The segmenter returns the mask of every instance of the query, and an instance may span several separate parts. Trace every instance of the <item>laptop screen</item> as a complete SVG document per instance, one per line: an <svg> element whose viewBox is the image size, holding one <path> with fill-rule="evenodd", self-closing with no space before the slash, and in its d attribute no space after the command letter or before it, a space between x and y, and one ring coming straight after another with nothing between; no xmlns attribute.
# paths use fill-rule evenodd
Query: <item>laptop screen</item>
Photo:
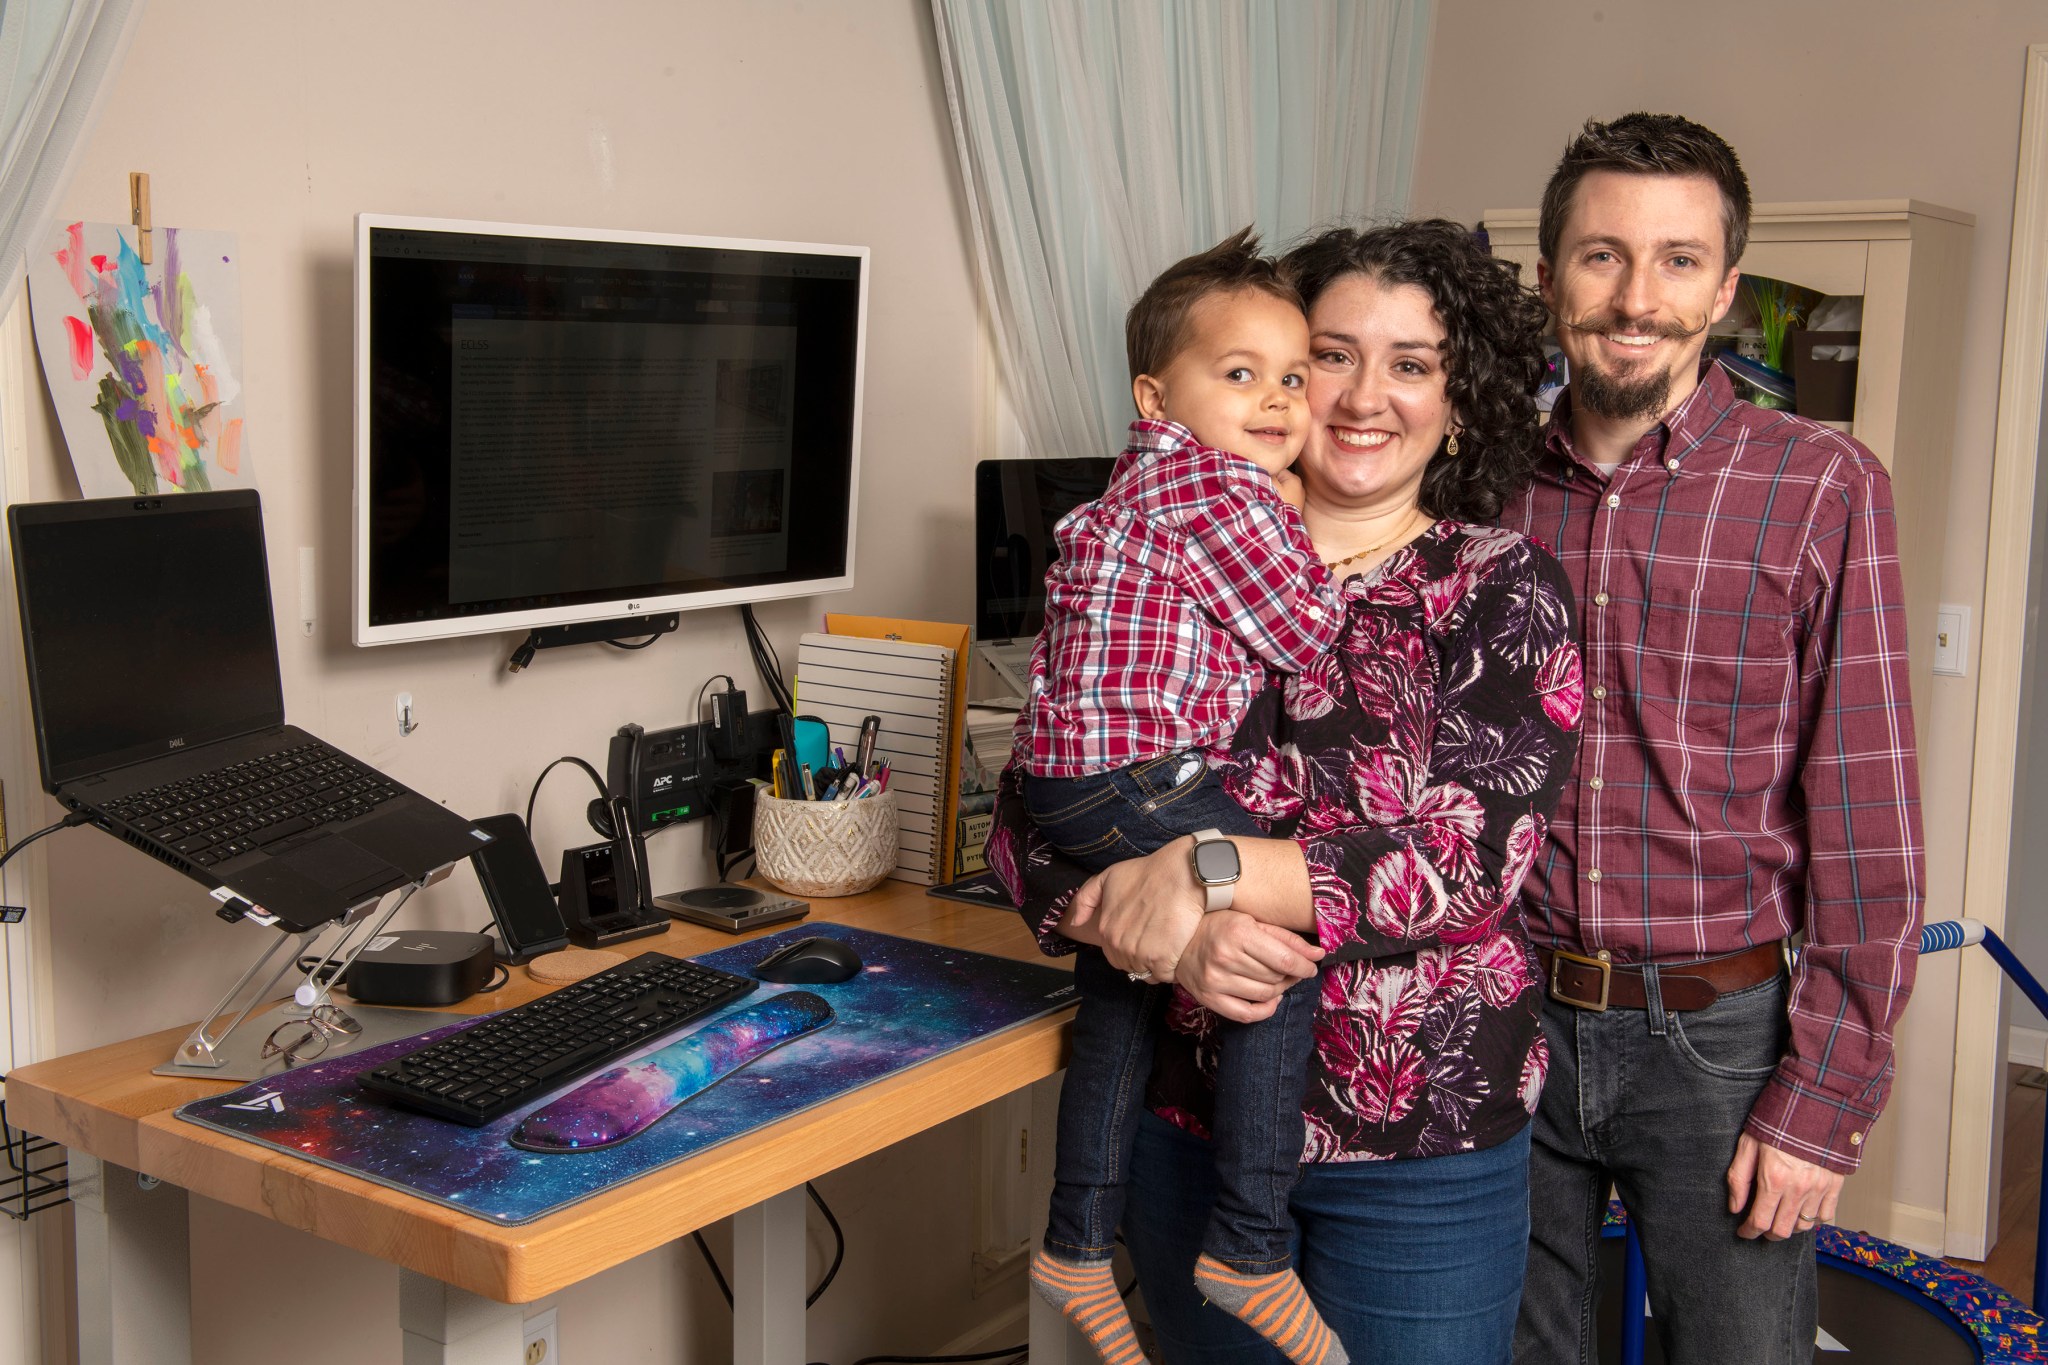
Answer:
<svg viewBox="0 0 2048 1365"><path fill-rule="evenodd" d="M1099 497L1107 486L1115 464L1113 457L982 461L976 467L976 639L1034 639L1044 624L1046 568L1059 556L1053 529L1074 507Z"/></svg>
<svg viewBox="0 0 2048 1365"><path fill-rule="evenodd" d="M112 768L284 722L260 505L254 490L12 505L9 520L26 658L45 785L49 788Z"/></svg>

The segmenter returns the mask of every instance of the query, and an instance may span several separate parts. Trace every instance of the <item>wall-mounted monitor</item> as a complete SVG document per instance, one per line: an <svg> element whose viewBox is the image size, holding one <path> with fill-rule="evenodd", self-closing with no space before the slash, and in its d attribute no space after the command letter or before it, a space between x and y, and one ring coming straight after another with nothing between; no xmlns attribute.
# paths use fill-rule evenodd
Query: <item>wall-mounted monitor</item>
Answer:
<svg viewBox="0 0 2048 1365"><path fill-rule="evenodd" d="M354 643L369 645L595 621L844 590L852 585L868 264L867 248L366 215L357 216L355 283Z"/></svg>

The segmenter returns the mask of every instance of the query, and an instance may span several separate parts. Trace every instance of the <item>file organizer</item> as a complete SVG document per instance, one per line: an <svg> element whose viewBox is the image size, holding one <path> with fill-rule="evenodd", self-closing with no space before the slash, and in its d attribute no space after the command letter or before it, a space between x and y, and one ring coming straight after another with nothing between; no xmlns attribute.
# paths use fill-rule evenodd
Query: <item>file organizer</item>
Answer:
<svg viewBox="0 0 2048 1365"><path fill-rule="evenodd" d="M897 863L891 877L925 886L952 879L960 776L959 761L965 716L965 671L969 634L967 627L896 619L827 614L827 632L805 634L799 641L796 694L798 711L826 723L832 745L853 754L864 716L879 715L882 722L874 756L890 765L889 790L897 795L900 823Z"/></svg>

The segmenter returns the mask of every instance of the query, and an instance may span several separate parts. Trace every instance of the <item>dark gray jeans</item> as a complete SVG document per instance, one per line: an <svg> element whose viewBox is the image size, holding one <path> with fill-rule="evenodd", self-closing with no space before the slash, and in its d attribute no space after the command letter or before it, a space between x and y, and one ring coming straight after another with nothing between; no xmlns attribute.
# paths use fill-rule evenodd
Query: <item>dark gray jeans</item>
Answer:
<svg viewBox="0 0 2048 1365"><path fill-rule="evenodd" d="M1813 1233L1777 1242L1737 1238L1742 1216L1727 1211L1726 1173L1747 1116L1787 1045L1785 978L1722 997L1709 1008L1680 1014L1663 1012L1651 971L1650 1008L1589 1012L1546 1000L1542 1019L1551 1065L1533 1130L1530 1255L1515 1343L1515 1365L1596 1365L1596 1260L1603 1209L1610 1181L1638 1223L1648 1275L1653 1323L1669 1365L1809 1365L1813 1357L1817 1308Z"/></svg>

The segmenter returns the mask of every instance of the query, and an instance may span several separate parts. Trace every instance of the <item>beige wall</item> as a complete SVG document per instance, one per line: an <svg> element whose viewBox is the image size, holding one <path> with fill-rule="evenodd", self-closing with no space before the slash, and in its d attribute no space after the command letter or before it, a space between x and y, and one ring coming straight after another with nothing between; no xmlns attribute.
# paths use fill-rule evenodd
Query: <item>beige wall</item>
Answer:
<svg viewBox="0 0 2048 1365"><path fill-rule="evenodd" d="M1785 4L1769 0L1734 0L1712 7L1607 2L1530 5L1445 0L1439 7L1412 208L1472 222L1488 207L1533 206L1564 142L1585 118L1643 109L1684 113L1718 130L1738 148L1758 201L1915 197L1976 214L1942 598L1979 614L2024 54L2028 43L2048 40L2048 5L2007 0L1964 6L1933 6L1906 0ZM1876 1228L1889 1216L1894 1235L1925 1243L1927 1218L1944 1208L1957 957L1929 958L1899 1037L1900 1083L1854 1207ZM1931 920L1960 914L1976 681L1973 639L1970 677L1937 679L1923 751Z"/></svg>
<svg viewBox="0 0 2048 1365"><path fill-rule="evenodd" d="M469 814L518 809L545 762L571 752L601 762L606 738L620 723L679 724L707 676L729 671L763 704L733 609L685 616L680 631L642 654L587 647L547 652L522 676L503 672L513 636L359 650L348 642L352 215L370 211L866 244L873 253L856 591L761 610L785 657L825 608L967 619L970 464L982 447L985 360L928 12L921 0L588 3L182 0L151 6L58 213L126 222L128 171L151 172L156 223L231 230L241 239L249 446L265 499L288 711L301 724ZM47 840L59 1052L191 1020L228 986L264 933L218 922L199 888L98 835ZM824 1182L851 1242L841 1281L811 1315L814 1343L831 1358L932 1350L1021 1299L1022 1283L975 1303L968 1292L974 1169L969 1127L958 1123ZM279 1339L309 1362L395 1359L395 1273L387 1266L198 1202L193 1265L244 1267L198 1295L195 1359L269 1361ZM560 1329L576 1360L712 1359L727 1349L728 1317L688 1247L647 1256L563 1295ZM544 790L536 837L545 849L579 841L587 783L566 768ZM29 416L33 479L14 498L76 495L47 406ZM418 897L414 925L473 928L489 915L466 874ZM710 880L701 825L655 840L656 882L664 889ZM311 640L296 630L299 545L317 550L320 621ZM276 1302L275 1334L236 1330L251 1295ZM401 741L392 697L413 693L424 728ZM19 792L14 817L24 829L44 823ZM320 1286L321 1315L319 1333L300 1330Z"/></svg>

